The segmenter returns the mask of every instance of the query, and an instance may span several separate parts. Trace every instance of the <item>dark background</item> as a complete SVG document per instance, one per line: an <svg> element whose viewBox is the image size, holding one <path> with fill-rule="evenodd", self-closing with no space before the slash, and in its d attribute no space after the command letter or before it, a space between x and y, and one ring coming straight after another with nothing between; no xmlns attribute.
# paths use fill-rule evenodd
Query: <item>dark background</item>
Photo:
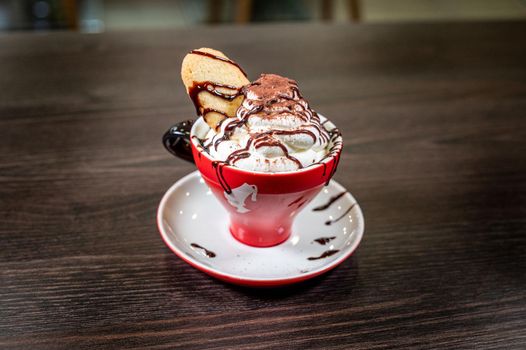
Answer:
<svg viewBox="0 0 526 350"><path fill-rule="evenodd" d="M225 24L244 24L268 22L323 22L356 23L446 21L486 21L526 20L526 1L522 0L333 0L0 0L0 30L32 30L43 31L60 29L94 33L106 31L133 29L153 29Z"/></svg>

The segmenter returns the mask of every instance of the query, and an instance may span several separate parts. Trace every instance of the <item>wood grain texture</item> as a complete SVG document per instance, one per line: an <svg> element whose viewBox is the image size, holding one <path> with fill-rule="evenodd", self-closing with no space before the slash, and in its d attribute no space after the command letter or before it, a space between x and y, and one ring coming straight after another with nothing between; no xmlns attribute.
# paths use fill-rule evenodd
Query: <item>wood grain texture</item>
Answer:
<svg viewBox="0 0 526 350"><path fill-rule="evenodd" d="M174 348L189 349L389 349L524 349L526 345L526 186L526 22L384 25L279 25L148 32L127 32L87 35L68 33L0 35L0 349ZM189 267L165 247L156 230L155 213L162 194L173 182L193 170L193 166L174 159L161 147L160 136L171 124L193 116L193 108L179 79L179 65L187 50L204 46L218 48L237 60L254 80L260 72L273 72L295 78L313 107L334 121L343 131L345 148L335 179L348 188L359 201L367 220L364 241L351 259L325 276L289 288L254 290L223 284Z"/></svg>

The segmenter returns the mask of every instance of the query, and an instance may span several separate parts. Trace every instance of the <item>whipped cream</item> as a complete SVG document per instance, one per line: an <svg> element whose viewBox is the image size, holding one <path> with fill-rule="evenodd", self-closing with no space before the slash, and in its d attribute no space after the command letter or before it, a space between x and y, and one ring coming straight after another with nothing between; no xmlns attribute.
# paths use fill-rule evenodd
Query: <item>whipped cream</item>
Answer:
<svg viewBox="0 0 526 350"><path fill-rule="evenodd" d="M296 81L273 74L262 74L260 78L252 83L242 88L241 92L244 96L243 102L237 111L235 118L227 118L222 122L218 131L210 129L203 140L203 145L214 159L246 170L266 172L280 172L297 170L319 162L328 155L331 137L322 123L326 121L312 110L300 94Z"/></svg>

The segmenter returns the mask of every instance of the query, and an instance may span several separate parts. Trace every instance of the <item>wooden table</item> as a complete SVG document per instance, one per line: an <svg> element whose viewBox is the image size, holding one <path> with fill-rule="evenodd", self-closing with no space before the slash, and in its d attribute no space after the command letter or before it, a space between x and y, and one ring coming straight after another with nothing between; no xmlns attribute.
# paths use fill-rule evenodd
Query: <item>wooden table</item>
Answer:
<svg viewBox="0 0 526 350"><path fill-rule="evenodd" d="M187 349L381 349L385 348L526 349L526 22L383 25L259 25L251 27L221 27L159 31L133 31L92 35L69 33L0 35L0 348L13 349L176 348ZM193 116L194 110L181 84L179 74L181 59L188 50L206 45L223 50L241 63L253 79L261 72L274 72L295 78L315 109L330 117L344 132L345 148L336 179L358 198L367 220L364 240L354 255L334 271L306 283L282 289L248 289L220 283L187 265L166 248L157 231L154 215L164 190L195 167L171 157L161 146L161 134L173 123Z"/></svg>

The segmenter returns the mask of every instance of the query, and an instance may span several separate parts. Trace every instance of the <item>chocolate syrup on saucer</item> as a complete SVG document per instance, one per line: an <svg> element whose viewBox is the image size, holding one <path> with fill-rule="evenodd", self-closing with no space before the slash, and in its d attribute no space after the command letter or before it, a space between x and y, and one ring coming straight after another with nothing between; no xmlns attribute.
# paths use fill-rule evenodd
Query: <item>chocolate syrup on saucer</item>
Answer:
<svg viewBox="0 0 526 350"><path fill-rule="evenodd" d="M315 257L310 257L306 259L310 260L316 260L326 258L331 256L339 252L339 250L328 250L324 252L319 256Z"/></svg>
<svg viewBox="0 0 526 350"><path fill-rule="evenodd" d="M216 254L213 252L195 243L191 243L190 245L195 248L197 248L203 251L207 257L212 258L216 257Z"/></svg>
<svg viewBox="0 0 526 350"><path fill-rule="evenodd" d="M330 225L337 222L347 215L353 208L356 204L357 203L354 203L339 217L335 219L326 221L325 224L326 225Z"/></svg>
<svg viewBox="0 0 526 350"><path fill-rule="evenodd" d="M324 245L328 244L328 243L337 238L334 236L330 237L321 237L314 240L312 241L321 244L319 245Z"/></svg>
<svg viewBox="0 0 526 350"><path fill-rule="evenodd" d="M312 209L314 211L320 211L328 209L332 204L348 192L346 191L344 191L330 198L329 199L327 203L323 205L321 205Z"/></svg>

